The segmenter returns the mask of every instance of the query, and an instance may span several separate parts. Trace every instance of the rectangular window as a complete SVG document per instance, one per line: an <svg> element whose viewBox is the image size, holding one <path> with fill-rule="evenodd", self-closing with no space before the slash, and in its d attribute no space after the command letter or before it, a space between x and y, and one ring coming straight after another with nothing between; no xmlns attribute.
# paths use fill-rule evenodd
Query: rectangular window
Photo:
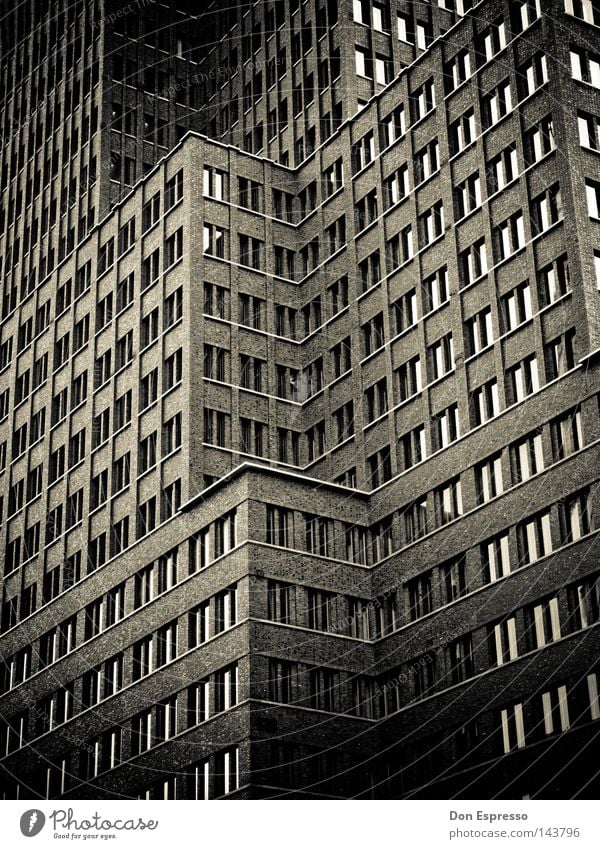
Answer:
<svg viewBox="0 0 600 849"><path fill-rule="evenodd" d="M432 345L428 347L427 352L430 380L435 381L455 368L454 356L454 350L452 333L448 333Z"/></svg>
<svg viewBox="0 0 600 849"><path fill-rule="evenodd" d="M535 355L528 357L515 366L507 370L508 386L510 400L509 403L517 403L521 401L526 397L539 389L539 384L537 362Z"/></svg>
<svg viewBox="0 0 600 849"><path fill-rule="evenodd" d="M488 347L493 343L493 329L491 307L486 307L471 318L465 323L466 335L466 352L468 356L475 356Z"/></svg>
<svg viewBox="0 0 600 849"><path fill-rule="evenodd" d="M214 167L205 165L203 171L203 196L213 198L219 200L225 200L226 173Z"/></svg>
<svg viewBox="0 0 600 849"><path fill-rule="evenodd" d="M550 512L546 511L520 523L517 527L517 539L521 564L530 564L552 552L552 542L550 518Z"/></svg>
<svg viewBox="0 0 600 849"><path fill-rule="evenodd" d="M438 525L443 525L453 520L463 513L462 494L461 480L457 478L438 488L434 493L434 498L436 509Z"/></svg>
<svg viewBox="0 0 600 849"><path fill-rule="evenodd" d="M489 583L495 581L511 573L509 550L509 536L507 531L481 544L481 558L483 569L483 575L485 583Z"/></svg>
<svg viewBox="0 0 600 849"><path fill-rule="evenodd" d="M205 254L220 258L225 258L225 246L226 232L223 228L210 224L205 224L203 228L203 252Z"/></svg>
<svg viewBox="0 0 600 849"><path fill-rule="evenodd" d="M502 709L500 712L499 724L502 732L503 752L508 753L514 750L523 748L525 745L525 730L522 704L518 703L506 709Z"/></svg>
<svg viewBox="0 0 600 849"><path fill-rule="evenodd" d="M559 416L551 421L551 432L553 456L554 463L571 455L582 448L584 444L581 416L581 412L579 408L575 408Z"/></svg>
<svg viewBox="0 0 600 849"><path fill-rule="evenodd" d="M432 440L434 450L439 450L446 447L458 438L460 434L459 425L458 408L456 403L432 417Z"/></svg>
<svg viewBox="0 0 600 849"><path fill-rule="evenodd" d="M575 363L574 345L575 333L574 328L562 334L562 335L545 346L545 354L548 379L553 380L565 374L574 367Z"/></svg>

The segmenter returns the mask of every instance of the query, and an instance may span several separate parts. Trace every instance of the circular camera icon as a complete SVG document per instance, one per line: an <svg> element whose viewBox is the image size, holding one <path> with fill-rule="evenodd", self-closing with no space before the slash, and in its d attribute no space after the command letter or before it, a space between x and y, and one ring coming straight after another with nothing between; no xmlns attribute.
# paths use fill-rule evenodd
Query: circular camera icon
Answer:
<svg viewBox="0 0 600 849"><path fill-rule="evenodd" d="M20 820L20 828L23 835L27 837L33 837L39 834L45 825L45 815L40 809L31 809L23 813Z"/></svg>

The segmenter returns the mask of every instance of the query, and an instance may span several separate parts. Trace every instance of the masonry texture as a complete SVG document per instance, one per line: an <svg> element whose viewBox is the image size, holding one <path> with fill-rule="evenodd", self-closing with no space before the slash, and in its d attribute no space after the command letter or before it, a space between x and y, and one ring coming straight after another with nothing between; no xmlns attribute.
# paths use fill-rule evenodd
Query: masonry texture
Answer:
<svg viewBox="0 0 600 849"><path fill-rule="evenodd" d="M238 5L75 2L31 2L1 13L0 280L0 513L3 571L0 629L0 782L4 798L98 799L331 798L596 798L598 791L600 569L598 565L600 430L598 373L600 344L600 13L590 0L405 2L401 0L270 0Z"/></svg>

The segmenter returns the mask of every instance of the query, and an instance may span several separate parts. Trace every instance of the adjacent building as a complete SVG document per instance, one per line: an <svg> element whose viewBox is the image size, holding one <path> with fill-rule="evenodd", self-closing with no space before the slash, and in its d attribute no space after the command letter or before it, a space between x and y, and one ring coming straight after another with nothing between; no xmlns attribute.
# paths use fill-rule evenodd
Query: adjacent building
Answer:
<svg viewBox="0 0 600 849"><path fill-rule="evenodd" d="M94 4L34 6L34 24L18 18L3 30L0 237L3 308L0 326L0 476L3 565L0 765L4 798L555 798L597 794L600 573L597 566L600 312L600 58L591 49L600 17L590 2L336 2L263 2L221 14L139 2L134 13Z"/></svg>

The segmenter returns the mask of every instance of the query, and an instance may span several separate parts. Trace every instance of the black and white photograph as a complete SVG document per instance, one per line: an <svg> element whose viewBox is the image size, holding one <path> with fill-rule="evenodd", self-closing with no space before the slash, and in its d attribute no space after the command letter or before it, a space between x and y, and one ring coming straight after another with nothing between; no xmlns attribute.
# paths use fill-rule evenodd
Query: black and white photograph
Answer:
<svg viewBox="0 0 600 849"><path fill-rule="evenodd" d="M174 819L193 808L143 803L186 801L383 801L441 822L439 835L407 844L485 846L449 829L482 829L488 810L518 821L546 800L550 819L488 826L497 829L530 828L554 846L583 846L573 803L595 800L600 787L600 2L587 0L0 0L0 576L0 815L13 849L43 830L38 840L116 837L113 810L129 811L135 823L120 845L167 846L174 834L134 835L167 810ZM265 849L281 845L289 819L273 834L260 808L248 807ZM350 839L311 835L302 816L297 831L318 847Z"/></svg>

